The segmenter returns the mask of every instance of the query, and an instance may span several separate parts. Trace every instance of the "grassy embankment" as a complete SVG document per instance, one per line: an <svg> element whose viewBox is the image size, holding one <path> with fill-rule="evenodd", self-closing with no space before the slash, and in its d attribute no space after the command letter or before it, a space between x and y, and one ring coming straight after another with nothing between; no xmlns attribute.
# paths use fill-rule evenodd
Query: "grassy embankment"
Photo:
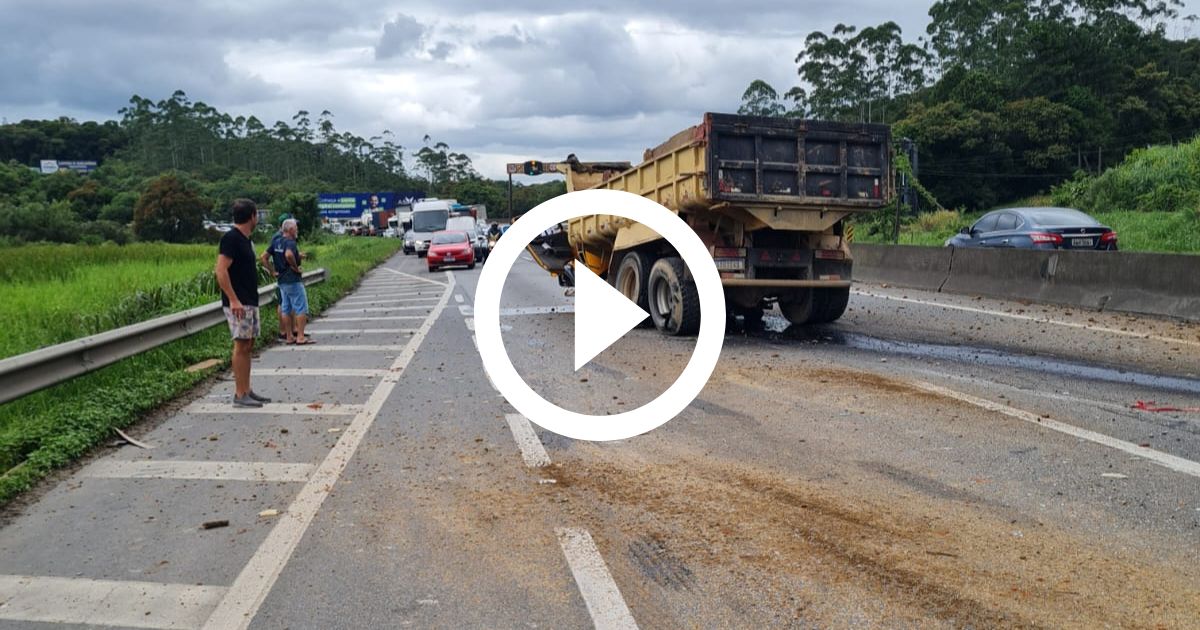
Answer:
<svg viewBox="0 0 1200 630"><path fill-rule="evenodd" d="M40 245L0 249L0 357L9 356L200 305L219 298L211 274L216 246L195 245L138 244L127 246ZM63 466L111 436L113 427L125 427L226 365L229 351L228 329L218 326L7 404L0 405L0 472L0 504L7 501L55 468ZM310 307L317 313L347 291L363 273L395 252L401 244L397 239L342 239L303 248L313 254L306 268L326 267L330 279L309 289ZM276 318L265 316L260 344L268 342L277 334ZM191 374L183 369L207 359L223 360L222 366Z"/></svg>
<svg viewBox="0 0 1200 630"><path fill-rule="evenodd" d="M1187 253L1200 253L1200 136L1192 141L1172 146L1157 146L1133 152L1123 163L1095 177L1085 177L1065 183L1055 188L1050 195L1028 199L1008 206L1056 206L1078 208L1117 231L1121 249L1127 251ZM960 228L970 225L983 214L939 211L921 215L907 222L901 229L900 244L940 246ZM860 228L858 242L888 242L888 237Z"/></svg>

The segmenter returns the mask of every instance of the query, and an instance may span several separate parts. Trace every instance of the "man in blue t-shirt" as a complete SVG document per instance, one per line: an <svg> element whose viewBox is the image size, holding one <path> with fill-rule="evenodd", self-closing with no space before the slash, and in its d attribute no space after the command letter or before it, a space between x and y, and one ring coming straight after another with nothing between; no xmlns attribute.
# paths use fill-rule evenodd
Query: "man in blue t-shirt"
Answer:
<svg viewBox="0 0 1200 630"><path fill-rule="evenodd" d="M270 271L271 275L277 278L278 274L275 263L275 254L280 249L283 238L283 230L281 225L280 229L274 234L267 248L265 249L260 258L262 266ZM277 287L276 303L277 305L277 315L279 323L279 340L287 340L287 335L285 331L285 321L282 310L282 298ZM290 213L284 213L279 218L281 223L293 218Z"/></svg>
<svg viewBox="0 0 1200 630"><path fill-rule="evenodd" d="M280 308L283 328L288 344L308 345L316 342L305 336L308 311L306 290L302 280L301 257L296 241L298 234L298 225L294 218L283 222L281 231L283 237L279 245L274 251L275 267L278 274L277 279L280 295Z"/></svg>

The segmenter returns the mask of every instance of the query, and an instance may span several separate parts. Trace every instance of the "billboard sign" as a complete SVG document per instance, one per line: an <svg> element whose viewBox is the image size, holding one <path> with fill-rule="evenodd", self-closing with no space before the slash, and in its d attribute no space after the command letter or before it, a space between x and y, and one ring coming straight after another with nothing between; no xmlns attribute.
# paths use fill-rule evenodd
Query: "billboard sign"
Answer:
<svg viewBox="0 0 1200 630"><path fill-rule="evenodd" d="M352 193L322 193L318 195L318 205L321 216L327 219L359 219L364 213L368 213L375 209L393 211L399 205L411 204L425 196L422 191L402 191L398 192Z"/></svg>
<svg viewBox="0 0 1200 630"><path fill-rule="evenodd" d="M40 172L43 174L52 174L62 170L71 170L81 174L86 174L90 173L96 169L98 165L97 161L68 160L40 160Z"/></svg>
<svg viewBox="0 0 1200 630"><path fill-rule="evenodd" d="M82 174L86 174L90 173L96 169L99 164L95 161L82 161L78 160L68 161L59 160L58 163L58 169L67 169L75 171Z"/></svg>

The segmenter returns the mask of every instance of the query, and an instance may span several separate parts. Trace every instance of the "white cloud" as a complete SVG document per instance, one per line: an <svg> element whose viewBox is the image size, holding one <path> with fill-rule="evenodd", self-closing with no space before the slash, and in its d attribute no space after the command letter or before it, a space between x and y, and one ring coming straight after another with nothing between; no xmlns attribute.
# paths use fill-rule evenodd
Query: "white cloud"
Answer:
<svg viewBox="0 0 1200 630"><path fill-rule="evenodd" d="M794 58L809 30L827 30L839 22L863 25L895 20L911 39L922 33L930 0L742 0L734 4L724 0L609 0L603 10L517 1L499 4L477 0L347 0L334 4L316 0L198 0L194 3L124 0L98 4L87 0L5 0L6 37L0 40L0 116L113 118L133 93L158 100L182 87L191 97L236 114L254 114L265 121L289 120L297 110L333 111L337 127L369 138L389 128L412 153L426 133L473 157L480 173L503 178L505 162L529 159L560 159L573 152L585 160L637 160L642 150L699 121L705 111L735 111L743 91L752 79L764 79L782 92L796 83ZM1183 13L1196 13L1200 0L1190 0Z"/></svg>

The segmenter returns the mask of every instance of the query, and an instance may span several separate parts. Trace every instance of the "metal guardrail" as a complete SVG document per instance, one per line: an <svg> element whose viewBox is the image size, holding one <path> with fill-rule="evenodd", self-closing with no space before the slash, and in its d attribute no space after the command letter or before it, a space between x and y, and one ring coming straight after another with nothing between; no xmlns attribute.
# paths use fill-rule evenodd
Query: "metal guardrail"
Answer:
<svg viewBox="0 0 1200 630"><path fill-rule="evenodd" d="M101 368L127 358L225 322L225 318L220 300L212 303L187 310L0 360L0 403L4 403ZM306 286L327 280L327 271L323 268L303 273L303 281ZM276 285L272 284L259 289L261 306L274 302Z"/></svg>

